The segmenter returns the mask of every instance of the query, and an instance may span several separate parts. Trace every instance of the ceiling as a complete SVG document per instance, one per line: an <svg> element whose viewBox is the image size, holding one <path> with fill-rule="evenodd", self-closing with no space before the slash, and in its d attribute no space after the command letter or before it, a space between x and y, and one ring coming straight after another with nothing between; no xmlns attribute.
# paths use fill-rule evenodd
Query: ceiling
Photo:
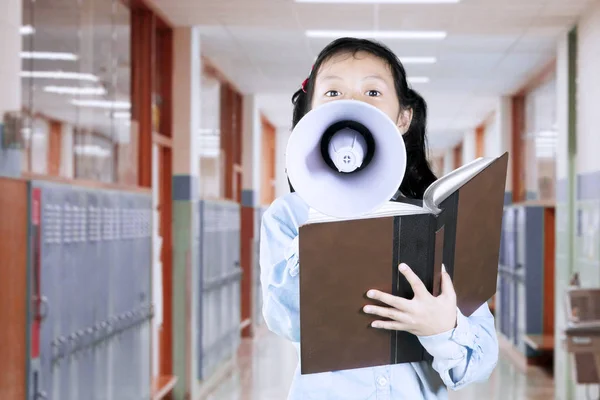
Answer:
<svg viewBox="0 0 600 400"><path fill-rule="evenodd" d="M435 56L439 62L429 65L406 65L409 76L428 76L431 82L412 86L423 94L430 107L429 140L431 148L444 148L456 142L466 130L473 129L493 111L498 95L511 94L554 57L556 38L572 25L580 14L595 0L463 0L457 4L432 5L370 4L322 4L296 3L292 0L152 0L157 10L174 26L200 26L203 37L202 50L243 92L257 94L264 113L278 127L289 128L291 116L290 98L308 73L316 54L331 40L307 38L304 32L309 29L359 30L443 30L448 32L447 38L440 41L384 40L400 57L417 56Z"/></svg>

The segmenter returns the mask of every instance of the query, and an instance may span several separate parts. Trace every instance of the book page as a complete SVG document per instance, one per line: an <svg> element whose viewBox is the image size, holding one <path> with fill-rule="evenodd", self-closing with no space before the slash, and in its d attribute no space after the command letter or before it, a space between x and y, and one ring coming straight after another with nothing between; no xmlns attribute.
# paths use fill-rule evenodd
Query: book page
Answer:
<svg viewBox="0 0 600 400"><path fill-rule="evenodd" d="M481 157L468 163L440 178L431 184L424 193L423 200L424 207L434 214L438 214L442 211L437 207L451 195L491 164L496 158L487 157L487 158Z"/></svg>
<svg viewBox="0 0 600 400"><path fill-rule="evenodd" d="M364 219L402 215L426 214L430 212L426 209L415 205L390 201L384 204L379 208L372 212L350 218L337 218L326 215L310 207L308 220L305 224L328 222L334 221L351 220Z"/></svg>

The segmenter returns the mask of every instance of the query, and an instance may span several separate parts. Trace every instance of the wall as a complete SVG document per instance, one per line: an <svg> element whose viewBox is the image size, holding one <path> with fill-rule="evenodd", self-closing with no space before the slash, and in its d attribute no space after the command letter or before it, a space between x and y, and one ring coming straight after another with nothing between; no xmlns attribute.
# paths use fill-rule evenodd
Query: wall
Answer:
<svg viewBox="0 0 600 400"><path fill-rule="evenodd" d="M73 153L73 126L64 122L62 125L62 132L61 136L62 142L61 155L60 175L67 178L74 178Z"/></svg>
<svg viewBox="0 0 600 400"><path fill-rule="evenodd" d="M555 337L559 337L558 333L565 329L566 323L562 294L568 286L572 270L570 263L569 245L570 241L569 220L569 210L567 202L568 192L567 180L569 151L568 147L569 125L568 121L569 117L569 55L568 38L565 34L559 41L557 46L556 77L557 91L556 95L557 107L557 139L556 162L556 225L555 232L556 238L555 271L555 298ZM560 344L560 339L555 339L554 366L555 392L555 398L568 400L572 389L571 358Z"/></svg>
<svg viewBox="0 0 600 400"><path fill-rule="evenodd" d="M569 354L565 352L560 343L560 333L565 329L565 315L562 297L572 274L578 271L583 287L600 287L600 247L600 158L597 154L600 144L597 121L600 84L597 73L600 69L600 54L597 44L600 40L600 2L595 2L593 6L583 13L577 27L577 42L569 41L566 33L560 40L557 47L557 122L558 136L557 161L556 274L556 291L557 295L555 307L556 320L555 359L555 398L569 400L587 397L586 386L574 384L571 371L574 365ZM572 71L569 60L574 48L576 52L576 64ZM569 150L569 136L574 134L574 149ZM575 98L569 98L570 90L576 90ZM590 395L598 398L598 389L594 389Z"/></svg>
<svg viewBox="0 0 600 400"><path fill-rule="evenodd" d="M579 174L599 173L600 169L600 157L598 157L598 149L600 149L600 135L598 131L598 103L600 99L600 80L597 75L600 70L600 51L598 51L598 43L600 39L600 4L596 3L596 7L584 15L579 26L578 41L578 94L577 98L579 106L577 112L578 123L577 136L577 170Z"/></svg>
<svg viewBox="0 0 600 400"><path fill-rule="evenodd" d="M484 157L491 157L498 156L502 154L502 142L501 131L500 133L497 117L494 115L485 126L484 141Z"/></svg>
<svg viewBox="0 0 600 400"><path fill-rule="evenodd" d="M21 107L21 80L20 76L21 62L20 54L22 45L21 38L19 31L21 25L22 15L22 4L20 0L4 2L0 16L0 47L2 50L2 60L0 64L0 124L1 126L5 112L12 111L18 111ZM19 176L21 167L21 152L17 149L5 149L2 145L2 134L0 134L0 176ZM3 130L0 126L0 133Z"/></svg>
<svg viewBox="0 0 600 400"><path fill-rule="evenodd" d="M475 130L471 130L465 134L463 139L462 158L462 165L463 165L472 161L476 158L476 135Z"/></svg>
<svg viewBox="0 0 600 400"><path fill-rule="evenodd" d="M600 80L597 75L600 70L600 53L597 48L600 40L600 4L596 3L596 7L586 14L579 26L577 55L578 54L577 74L578 78L577 109L576 167L577 179L576 206L576 245L575 249L576 267L586 272L585 276L596 286L600 285L600 226L600 158L597 153L600 148L600 135L598 131L598 103L600 99Z"/></svg>
<svg viewBox="0 0 600 400"><path fill-rule="evenodd" d="M447 174L454 170L454 152L452 148L450 148L445 152L444 157L444 163L443 170L444 174Z"/></svg>
<svg viewBox="0 0 600 400"><path fill-rule="evenodd" d="M280 197L289 192L289 188L285 168L285 156L287 143L291 134L290 130L286 128L278 128L276 135L276 160L275 169L276 167L275 175L276 179L275 188L275 196Z"/></svg>

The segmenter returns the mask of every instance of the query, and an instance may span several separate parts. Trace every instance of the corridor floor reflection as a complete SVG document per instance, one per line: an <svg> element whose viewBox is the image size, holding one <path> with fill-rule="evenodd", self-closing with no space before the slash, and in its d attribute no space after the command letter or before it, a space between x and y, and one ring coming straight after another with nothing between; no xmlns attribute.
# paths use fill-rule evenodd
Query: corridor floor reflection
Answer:
<svg viewBox="0 0 600 400"><path fill-rule="evenodd" d="M244 340L240 348L234 369L230 375L218 385L217 389L207 396L206 400L285 400L297 362L297 356L292 345L270 333L264 327L259 330L254 340ZM450 393L449 400L548 400L554 397L553 382L546 372L534 367L529 368L527 372L523 372L512 364L506 355L501 353L499 363L491 377L487 382L472 385L459 391Z"/></svg>

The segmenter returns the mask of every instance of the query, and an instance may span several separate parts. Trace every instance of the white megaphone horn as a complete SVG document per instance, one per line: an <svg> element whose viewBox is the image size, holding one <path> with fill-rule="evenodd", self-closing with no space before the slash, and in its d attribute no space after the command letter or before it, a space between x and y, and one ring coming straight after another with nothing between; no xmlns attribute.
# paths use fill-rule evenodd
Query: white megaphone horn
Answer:
<svg viewBox="0 0 600 400"><path fill-rule="evenodd" d="M399 188L404 176L406 167L406 152L404 140L396 125L384 112L365 102L350 100L336 100L318 107L310 111L298 122L289 139L286 151L286 167L289 181L297 194L312 208L324 214L339 218L345 218L359 216L375 210L393 197Z"/></svg>

